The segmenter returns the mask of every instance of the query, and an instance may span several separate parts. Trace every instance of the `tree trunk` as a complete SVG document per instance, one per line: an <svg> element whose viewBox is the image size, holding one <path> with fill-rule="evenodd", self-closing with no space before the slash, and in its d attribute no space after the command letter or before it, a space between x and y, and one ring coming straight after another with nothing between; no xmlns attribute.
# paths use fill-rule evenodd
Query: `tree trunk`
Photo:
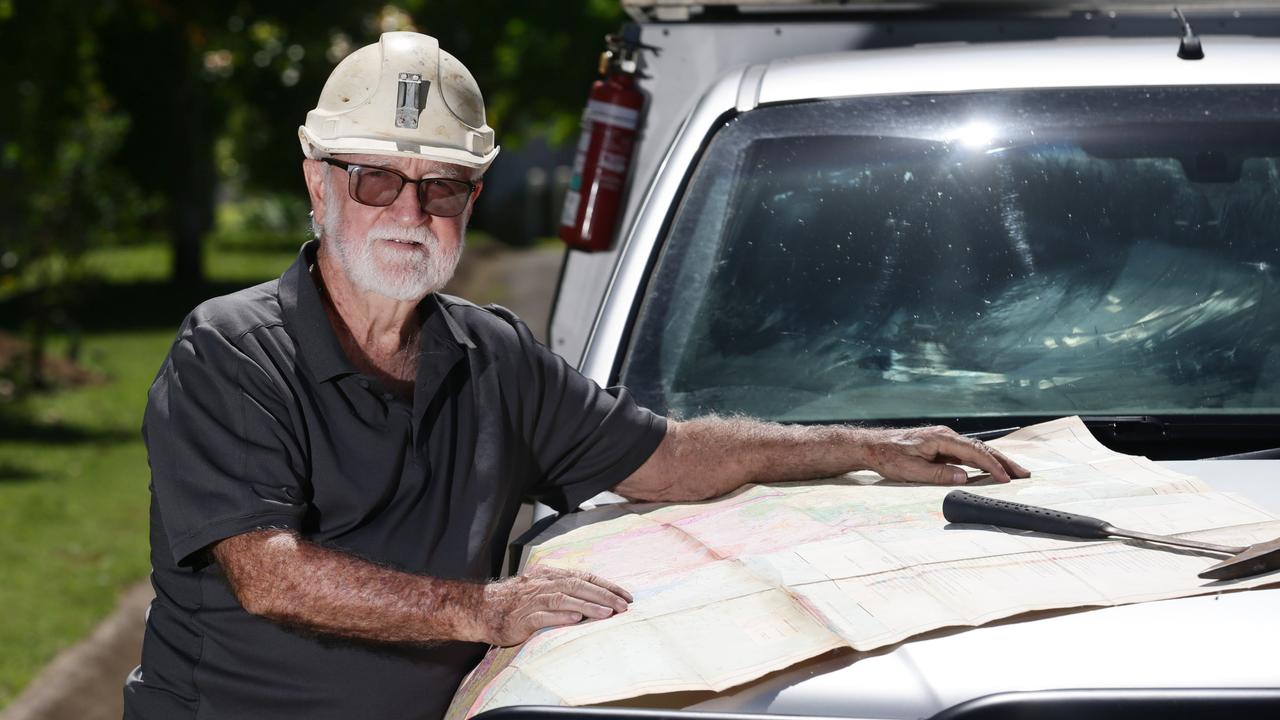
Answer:
<svg viewBox="0 0 1280 720"><path fill-rule="evenodd" d="M47 381L44 372L44 360L47 342L49 319L49 302L47 298L48 289L39 292L36 297L34 311L30 320L30 343L26 360L27 364L25 381L27 387L36 390L46 389Z"/></svg>
<svg viewBox="0 0 1280 720"><path fill-rule="evenodd" d="M200 285L204 280L202 249L203 239L213 226L216 173L213 152L214 139L211 129L208 88L188 58L184 58L181 80L172 97L173 111L170 115L175 124L176 145L173 149L178 166L175 175L179 180L170 191L170 229L173 252L172 278L174 282L186 286Z"/></svg>

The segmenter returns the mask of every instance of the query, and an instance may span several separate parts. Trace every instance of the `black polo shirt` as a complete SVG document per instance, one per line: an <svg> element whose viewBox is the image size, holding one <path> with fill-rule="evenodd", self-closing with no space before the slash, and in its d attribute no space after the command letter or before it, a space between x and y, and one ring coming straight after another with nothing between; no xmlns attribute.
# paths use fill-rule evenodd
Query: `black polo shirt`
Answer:
<svg viewBox="0 0 1280 720"><path fill-rule="evenodd" d="M151 539L155 598L148 616L141 663L125 684L125 717L151 720L186 718L436 718L442 716L457 685L486 648L460 641L428 647L366 643L308 634L246 613L206 548L225 537L264 527L293 528L310 540L400 570L440 577L479 580L496 576L521 497L534 497L563 510L619 483L647 459L665 434L665 420L636 405L624 389L602 390L536 341L523 323L500 307L481 308L448 296L430 296L420 304L422 353L412 403L401 401L355 369L340 348L309 272L317 245L312 242L280 279L204 303L188 316L151 389L143 427L152 474Z"/></svg>

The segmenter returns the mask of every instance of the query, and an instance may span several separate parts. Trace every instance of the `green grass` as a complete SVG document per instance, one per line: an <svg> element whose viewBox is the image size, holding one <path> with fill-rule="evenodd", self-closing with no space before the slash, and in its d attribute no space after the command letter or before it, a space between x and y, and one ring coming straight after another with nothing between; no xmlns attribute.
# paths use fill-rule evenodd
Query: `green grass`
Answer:
<svg viewBox="0 0 1280 720"><path fill-rule="evenodd" d="M163 244L150 244L94 251L86 260L104 282L86 301L79 323L85 331L81 344L81 361L110 378L103 384L31 397L23 420L0 420L0 707L4 707L57 652L82 638L114 607L120 591L148 574L148 468L139 430L148 387L170 345L179 320L204 294L227 291L277 276L295 257L297 248L275 243L259 251L247 245L214 244L205 257L211 289L177 288L166 282L170 256ZM64 352L67 340L58 338L52 352Z"/></svg>
<svg viewBox="0 0 1280 720"><path fill-rule="evenodd" d="M252 245L238 238L213 238L204 254L206 276L214 283L250 283L277 276L295 259L300 246L307 238L301 234L294 239L263 238L262 244ZM85 262L95 275L112 284L128 284L142 282L165 282L169 276L171 253L168 247L160 242L97 250L86 254Z"/></svg>
<svg viewBox="0 0 1280 720"><path fill-rule="evenodd" d="M138 432L140 414L145 403L145 390L171 340L169 331L152 331L88 337L84 349L101 360L91 364L113 376L108 384L37 398L32 404L31 421L0 442L0 523L5 539L0 545L0 567L4 567L0 593L0 706L4 706L57 651L85 635L114 605L120 590L148 573L146 456Z"/></svg>

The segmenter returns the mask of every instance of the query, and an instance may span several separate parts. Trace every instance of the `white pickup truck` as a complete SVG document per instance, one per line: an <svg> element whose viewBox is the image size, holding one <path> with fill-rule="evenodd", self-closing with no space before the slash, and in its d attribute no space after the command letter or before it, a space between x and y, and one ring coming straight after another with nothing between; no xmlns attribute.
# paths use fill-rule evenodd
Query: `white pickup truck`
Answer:
<svg viewBox="0 0 1280 720"><path fill-rule="evenodd" d="M976 13L959 12L960 3L735 3L626 0L643 44L640 87L648 96L616 242L607 253L568 252L550 330L551 346L602 385L625 384L649 408L671 414L734 413L793 423L945 424L985 438L1062 415L1081 415L1100 441L1120 452L1144 455L1280 512L1280 10L1255 3L1183 3L1190 29L1163 3L1052 2L988 3ZM872 657L846 656L783 673L676 708L723 713L881 718L962 717L1280 717L1280 588L1096 610L909 642ZM493 716L678 717L684 710L505 708Z"/></svg>

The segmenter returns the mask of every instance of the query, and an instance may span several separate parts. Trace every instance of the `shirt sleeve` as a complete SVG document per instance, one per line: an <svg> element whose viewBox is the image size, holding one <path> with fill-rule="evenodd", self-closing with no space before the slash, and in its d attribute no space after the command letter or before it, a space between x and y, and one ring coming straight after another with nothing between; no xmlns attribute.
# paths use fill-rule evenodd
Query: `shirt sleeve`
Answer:
<svg viewBox="0 0 1280 720"><path fill-rule="evenodd" d="M191 566L195 554L213 542L263 527L299 528L308 498L300 444L294 433L283 386L216 329L187 321L150 390L143 428L152 472L152 488L175 563Z"/></svg>
<svg viewBox="0 0 1280 720"><path fill-rule="evenodd" d="M526 325L503 307L489 307L513 325L517 333L525 374L521 379L522 420L538 470L538 478L525 493L561 512L573 510L582 502L623 482L651 456L666 435L666 419L639 405L629 391L622 387L601 388L535 339Z"/></svg>

